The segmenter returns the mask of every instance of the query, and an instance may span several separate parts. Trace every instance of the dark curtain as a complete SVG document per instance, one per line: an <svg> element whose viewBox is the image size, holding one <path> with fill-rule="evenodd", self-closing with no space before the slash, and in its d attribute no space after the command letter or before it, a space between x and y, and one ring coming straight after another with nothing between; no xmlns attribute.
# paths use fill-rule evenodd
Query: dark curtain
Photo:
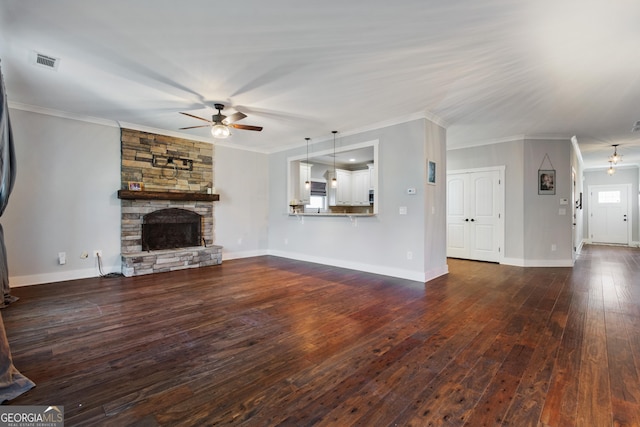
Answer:
<svg viewBox="0 0 640 427"><path fill-rule="evenodd" d="M9 116L8 106L3 76L0 68L0 205L0 218L8 204L9 196L13 188L16 176L16 161L12 133ZM9 345L1 315L0 316L0 402L10 400L20 395L35 386L33 382L21 374L14 366ZM1 289L3 298L0 308L16 300L10 295L9 278L6 251L4 240L4 232L0 224L0 271Z"/></svg>

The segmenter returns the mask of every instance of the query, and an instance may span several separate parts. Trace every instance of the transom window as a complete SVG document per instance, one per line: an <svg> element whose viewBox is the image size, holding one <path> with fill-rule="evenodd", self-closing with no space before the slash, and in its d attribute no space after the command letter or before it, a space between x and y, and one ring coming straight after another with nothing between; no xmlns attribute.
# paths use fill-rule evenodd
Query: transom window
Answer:
<svg viewBox="0 0 640 427"><path fill-rule="evenodd" d="M603 204L611 204L620 203L621 201L621 192L616 190L617 191L602 191L598 192L598 203Z"/></svg>

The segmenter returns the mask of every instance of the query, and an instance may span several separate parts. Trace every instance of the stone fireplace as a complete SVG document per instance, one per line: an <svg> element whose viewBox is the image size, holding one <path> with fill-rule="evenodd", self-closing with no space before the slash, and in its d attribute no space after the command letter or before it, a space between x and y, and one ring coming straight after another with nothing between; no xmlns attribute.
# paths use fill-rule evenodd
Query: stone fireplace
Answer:
<svg viewBox="0 0 640 427"><path fill-rule="evenodd" d="M222 260L222 247L214 245L214 203L220 196L206 192L213 184L213 145L122 128L122 186L118 193L121 203L121 249L123 274L127 277L182 269L221 264Z"/></svg>

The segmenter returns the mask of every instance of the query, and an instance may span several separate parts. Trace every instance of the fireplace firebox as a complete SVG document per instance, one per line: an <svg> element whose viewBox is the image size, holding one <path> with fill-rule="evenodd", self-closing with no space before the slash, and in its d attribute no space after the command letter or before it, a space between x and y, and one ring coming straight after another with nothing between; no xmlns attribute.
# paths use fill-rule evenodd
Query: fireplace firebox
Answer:
<svg viewBox="0 0 640 427"><path fill-rule="evenodd" d="M202 217L198 213L178 208L168 208L155 211L148 214L143 217L142 230L142 251L148 251L170 249L200 246L202 242Z"/></svg>

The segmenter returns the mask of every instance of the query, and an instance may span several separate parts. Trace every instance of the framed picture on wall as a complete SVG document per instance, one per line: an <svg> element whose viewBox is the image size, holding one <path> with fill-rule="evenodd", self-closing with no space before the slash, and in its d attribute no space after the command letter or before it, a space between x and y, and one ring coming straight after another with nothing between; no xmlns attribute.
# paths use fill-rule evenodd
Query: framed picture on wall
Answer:
<svg viewBox="0 0 640 427"><path fill-rule="evenodd" d="M433 161L427 160L427 183L433 185L437 184L436 183L436 163Z"/></svg>
<svg viewBox="0 0 640 427"><path fill-rule="evenodd" d="M556 195L555 186L555 170L538 170L538 195Z"/></svg>

